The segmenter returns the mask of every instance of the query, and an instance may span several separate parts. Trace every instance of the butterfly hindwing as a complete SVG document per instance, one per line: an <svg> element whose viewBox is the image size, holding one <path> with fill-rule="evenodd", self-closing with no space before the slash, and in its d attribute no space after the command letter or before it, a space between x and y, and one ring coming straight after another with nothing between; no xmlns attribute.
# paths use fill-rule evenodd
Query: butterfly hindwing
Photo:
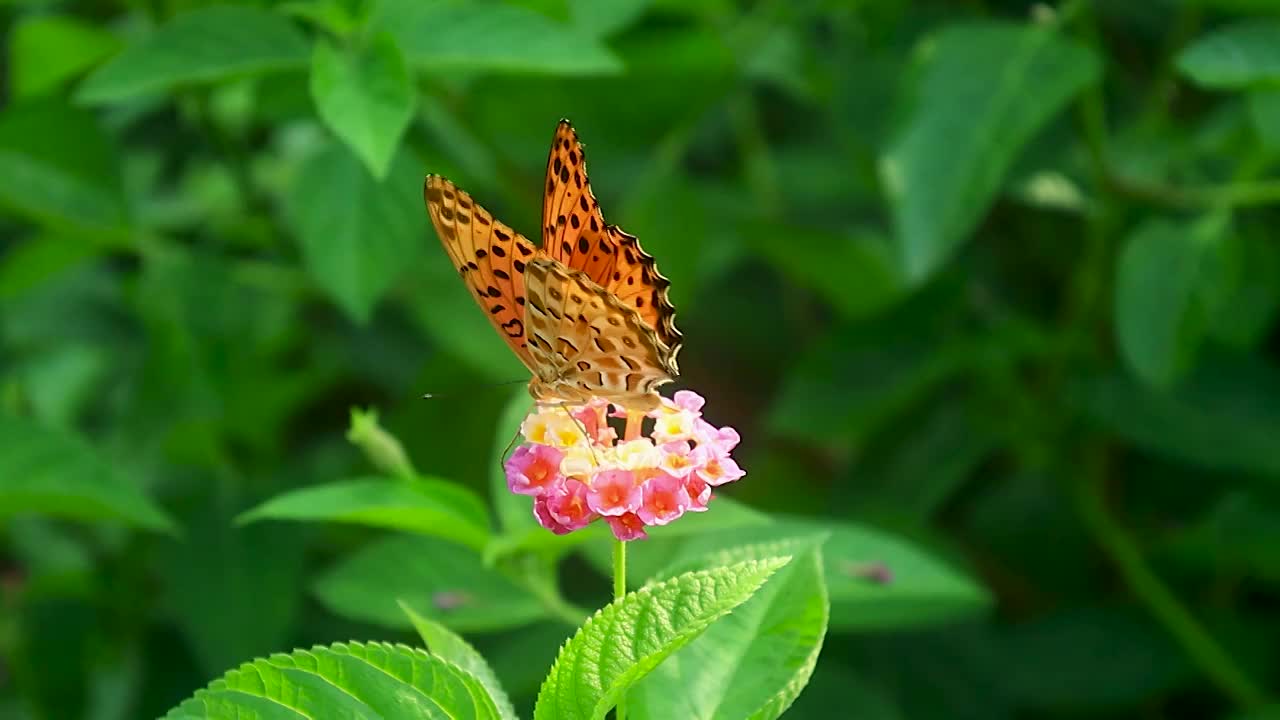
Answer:
<svg viewBox="0 0 1280 720"><path fill-rule="evenodd" d="M430 174L425 181L424 196L432 222L453 265L495 328L524 364L536 373L533 356L527 346L525 323L525 267L538 251L528 239L497 220L466 193L444 178Z"/></svg>
<svg viewBox="0 0 1280 720"><path fill-rule="evenodd" d="M661 345L654 331L646 325L636 312L581 272L549 257L536 257L528 266L526 273L527 306L526 313L530 349L537 361L551 367L556 380L594 396L608 398L624 405L645 405L658 386L670 381L675 373L673 360Z"/></svg>

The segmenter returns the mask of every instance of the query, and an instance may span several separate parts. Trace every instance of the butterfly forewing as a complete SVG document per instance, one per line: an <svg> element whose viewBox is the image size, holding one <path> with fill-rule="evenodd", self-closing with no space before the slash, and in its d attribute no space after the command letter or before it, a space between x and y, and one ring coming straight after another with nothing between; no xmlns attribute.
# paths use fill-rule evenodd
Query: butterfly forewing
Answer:
<svg viewBox="0 0 1280 720"><path fill-rule="evenodd" d="M567 385L593 396L604 397L628 407L649 407L652 394L658 386L670 381L675 373L674 359L638 314L584 274L548 257L536 257L528 266L526 273L527 306L526 313L530 350L537 363L552 369L551 375L543 379Z"/></svg>
<svg viewBox="0 0 1280 720"><path fill-rule="evenodd" d="M577 134L568 121L562 120L557 127L548 159L543 211L543 252L570 268L582 271L593 281L615 295L627 306L633 308L674 356L679 350L682 338L674 323L675 310L668 296L669 281L659 273L653 257L644 252L636 238L615 226L607 225L590 186L583 149Z"/></svg>
<svg viewBox="0 0 1280 720"><path fill-rule="evenodd" d="M427 177L424 189L425 201L434 226L453 265L495 328L524 364L536 374L535 359L528 349L524 317L526 264L538 251L529 240L497 220L466 193L444 178L432 175Z"/></svg>

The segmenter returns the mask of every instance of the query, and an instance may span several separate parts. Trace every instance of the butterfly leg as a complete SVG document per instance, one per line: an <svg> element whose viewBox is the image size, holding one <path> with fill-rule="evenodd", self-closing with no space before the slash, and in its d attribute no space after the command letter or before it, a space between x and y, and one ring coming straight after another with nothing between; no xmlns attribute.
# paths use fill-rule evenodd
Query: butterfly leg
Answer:
<svg viewBox="0 0 1280 720"><path fill-rule="evenodd" d="M594 441L586 429L585 424L570 412L569 408L579 405L578 403L571 403L563 401L556 402L539 402L539 407L562 409L580 431L587 442L587 446L591 455L593 462L596 466L600 466L600 461L594 450Z"/></svg>
<svg viewBox="0 0 1280 720"><path fill-rule="evenodd" d="M505 463L509 454L516 443L517 439L521 436L521 431L518 427L508 442L499 458L499 467L505 472ZM530 404L529 409L523 414L528 415L538 403L535 402Z"/></svg>

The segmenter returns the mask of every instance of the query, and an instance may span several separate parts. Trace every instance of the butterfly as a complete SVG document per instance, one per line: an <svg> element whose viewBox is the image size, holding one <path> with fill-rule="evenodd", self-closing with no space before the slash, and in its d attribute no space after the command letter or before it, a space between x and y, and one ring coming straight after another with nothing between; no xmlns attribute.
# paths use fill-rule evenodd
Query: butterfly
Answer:
<svg viewBox="0 0 1280 720"><path fill-rule="evenodd" d="M674 322L675 310L668 297L669 281L658 272L653 258L641 249L637 238L606 222L588 181L582 145L568 120L561 120L555 131L547 165L541 248L497 219L451 182L437 175L427 175L424 188L425 206L452 264L496 330L532 374L528 391L538 402L577 405L599 397L634 411L648 411L660 406L656 389L678 376L676 357L683 339Z"/></svg>

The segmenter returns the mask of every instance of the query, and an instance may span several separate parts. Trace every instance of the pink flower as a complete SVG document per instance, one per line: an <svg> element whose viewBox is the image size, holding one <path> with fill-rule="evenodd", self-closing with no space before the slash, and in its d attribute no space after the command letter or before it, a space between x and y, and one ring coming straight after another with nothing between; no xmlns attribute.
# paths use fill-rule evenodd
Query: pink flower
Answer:
<svg viewBox="0 0 1280 720"><path fill-rule="evenodd" d="M558 534L568 533L603 518L617 538L624 541L647 538L646 527L670 524L687 512L705 512L714 496L714 487L739 479L745 474L730 455L741 439L733 428L715 426L702 417L705 400L695 392L678 391L672 399L661 399L659 407L648 413L644 426L629 425L630 440L620 441L618 428L609 426L609 417L624 417L630 424L640 418L599 398L575 407L541 406L527 417L520 428L525 441L504 465L509 488L516 493L533 496L533 515L542 526Z"/></svg>
<svg viewBox="0 0 1280 720"><path fill-rule="evenodd" d="M628 541L648 538L645 530L643 521L634 513L628 513L623 515L605 518L616 538L621 541Z"/></svg>
<svg viewBox="0 0 1280 720"><path fill-rule="evenodd" d="M637 512L641 520L648 525L665 525L681 516L690 504L690 497L682 481L678 478L665 474L660 474L650 479L645 483L643 491L643 503Z"/></svg>
<svg viewBox="0 0 1280 720"><path fill-rule="evenodd" d="M557 521L548 509L546 496L539 496L534 498L533 513L535 518L541 526L549 530L558 535L562 535L571 532L572 528L567 527Z"/></svg>
<svg viewBox="0 0 1280 720"><path fill-rule="evenodd" d="M685 481L685 488L690 500L687 511L692 512L703 512L708 509L707 505L711 498L711 488L708 483L696 474L692 474Z"/></svg>
<svg viewBox="0 0 1280 720"><path fill-rule="evenodd" d="M702 461L696 471L696 475L712 486L719 486L743 477L745 473L732 458L727 455L721 456L714 454L714 450L704 450L704 446L700 446L694 453L698 454L702 451L700 458Z"/></svg>
<svg viewBox="0 0 1280 720"><path fill-rule="evenodd" d="M547 488L559 482L562 478L559 469L564 453L560 450L549 445L535 444L524 444L517 448L504 466L509 489L514 493L537 496L545 494Z"/></svg>
<svg viewBox="0 0 1280 720"><path fill-rule="evenodd" d="M561 526L571 531L584 527L597 517L590 507L587 488L582 482L572 479L567 479L545 495L545 505L550 516Z"/></svg>
<svg viewBox="0 0 1280 720"><path fill-rule="evenodd" d="M592 481L587 497L591 509L603 516L617 516L637 511L643 500L642 488L636 481L635 473L628 470L606 470L597 473Z"/></svg>
<svg viewBox="0 0 1280 720"><path fill-rule="evenodd" d="M679 390L673 396L672 401L675 406L682 410L700 415L701 409L705 403L705 399L693 391L685 390Z"/></svg>
<svg viewBox="0 0 1280 720"><path fill-rule="evenodd" d="M714 456L726 456L736 447L740 440L739 434L731 427L718 428L700 418L695 421L693 436L700 448L705 448L711 451Z"/></svg>
<svg viewBox="0 0 1280 720"><path fill-rule="evenodd" d="M572 411L572 417L576 419L585 430L588 437L592 439L593 443L601 445L608 445L618 438L616 431L605 422L605 412L609 404L602 400L593 400L593 401Z"/></svg>
<svg viewBox="0 0 1280 720"><path fill-rule="evenodd" d="M677 477L682 478L687 476L697 468L698 460L693 455L689 443L685 442L678 442L665 444L660 449L663 454L662 459L658 467L667 474Z"/></svg>

